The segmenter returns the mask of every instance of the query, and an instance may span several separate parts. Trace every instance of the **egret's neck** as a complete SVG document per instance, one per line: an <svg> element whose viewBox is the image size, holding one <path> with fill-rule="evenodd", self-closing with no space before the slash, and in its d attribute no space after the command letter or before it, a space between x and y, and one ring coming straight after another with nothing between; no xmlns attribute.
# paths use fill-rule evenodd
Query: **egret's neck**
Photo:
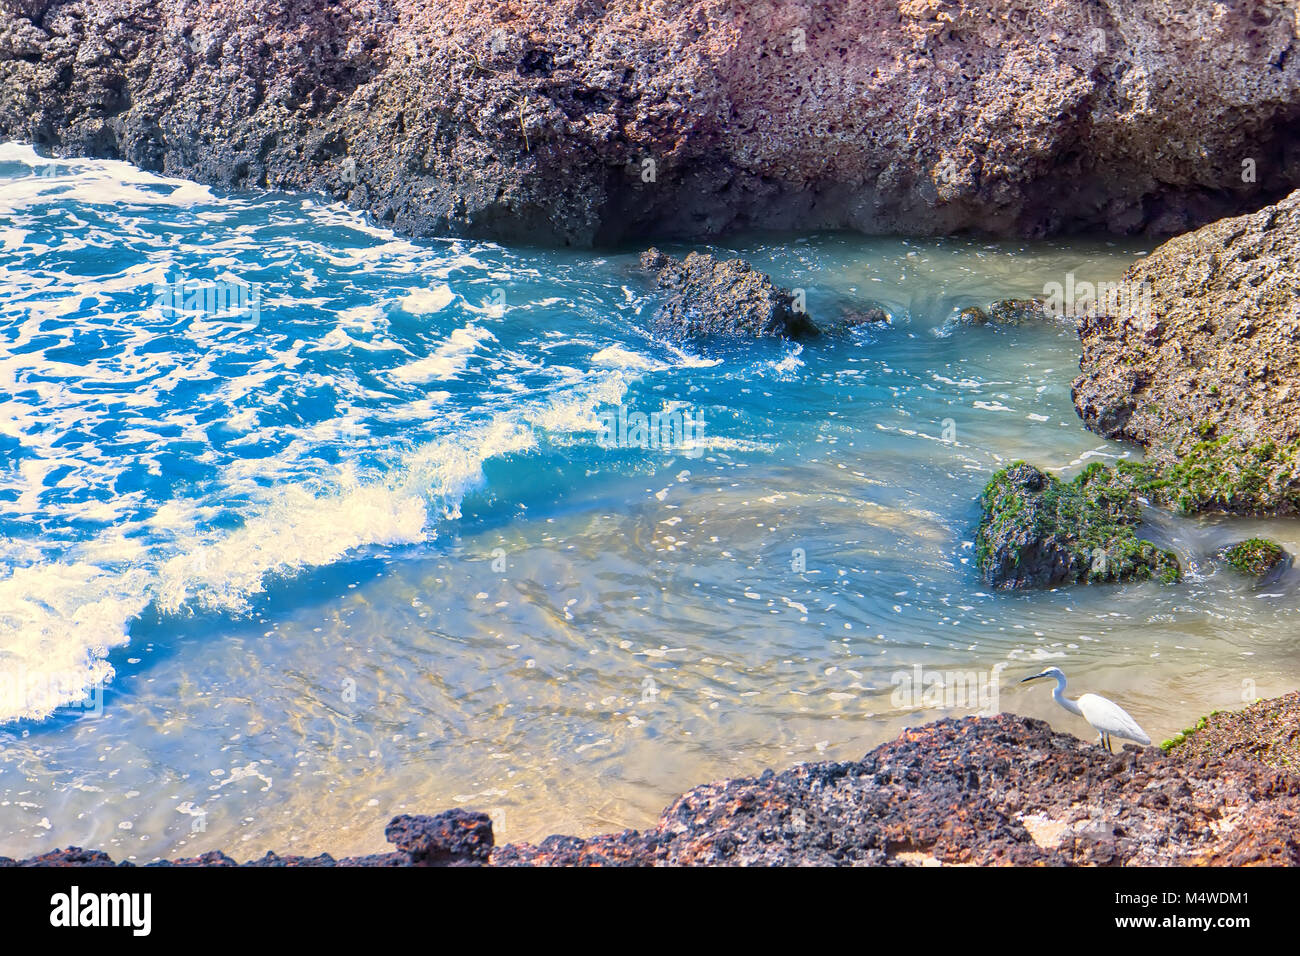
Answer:
<svg viewBox="0 0 1300 956"><path fill-rule="evenodd" d="M1078 716L1082 716L1082 710L1076 702L1065 697L1064 693L1066 686L1066 680L1064 676L1056 677L1057 685L1053 692L1053 698L1060 706Z"/></svg>

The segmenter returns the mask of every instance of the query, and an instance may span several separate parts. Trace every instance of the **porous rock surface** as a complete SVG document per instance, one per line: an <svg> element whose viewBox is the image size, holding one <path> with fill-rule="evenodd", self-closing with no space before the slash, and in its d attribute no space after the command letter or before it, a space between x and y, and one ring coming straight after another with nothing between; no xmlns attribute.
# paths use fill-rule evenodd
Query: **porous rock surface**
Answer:
<svg viewBox="0 0 1300 956"><path fill-rule="evenodd" d="M149 170L223 186L315 190L343 200L403 233L424 236L459 234L585 245L651 234L698 238L746 228L850 228L870 233L945 234L965 229L1007 237L1099 229L1167 235L1266 203L1300 185L1300 76L1296 4L1287 0L833 0L817 4L754 0L236 0L3 0L0 4L0 137L26 140L52 152L125 159Z"/></svg>
<svg viewBox="0 0 1300 956"><path fill-rule="evenodd" d="M653 247L641 255L640 266L653 276L656 285L666 297L655 313L654 324L656 331L668 337L682 339L735 338L780 338L803 339L817 337L820 331L804 310L799 309L792 291L776 286L770 277L739 259L720 260L709 254L693 252L680 261L666 255Z"/></svg>
<svg viewBox="0 0 1300 956"><path fill-rule="evenodd" d="M983 582L989 587L1009 589L1035 588L1078 583L1112 583L1153 578L1176 581L1182 572L1176 555L1138 536L1143 513L1132 473L1117 466L1113 469L1097 463L1067 482L1024 462L1016 462L995 474L981 497L983 515L976 534L976 561Z"/></svg>
<svg viewBox="0 0 1300 956"><path fill-rule="evenodd" d="M1073 385L1074 405L1087 426L1105 437L1132 441L1144 447L1154 475L1149 490L1178 510L1281 514L1300 514L1300 190L1259 212L1218 222L1170 240L1131 267L1123 277L1125 309L1099 309L1081 320L1081 373Z"/></svg>
<svg viewBox="0 0 1300 956"><path fill-rule="evenodd" d="M536 845L521 843L492 847L491 822L485 814L456 810L433 817L398 817L387 830L398 851L353 859L268 855L243 866L574 865L1191 865L1300 864L1300 776L1296 776L1295 747L1300 735L1300 695L1295 693L1236 712L1214 715L1170 753L1151 747L1112 754L1039 721L1009 714L943 720L910 730L857 761L819 763L696 787L676 800L651 829L590 837L553 836ZM19 862L23 865L114 865L104 853L70 848ZM236 865L228 856L214 852L172 865Z"/></svg>

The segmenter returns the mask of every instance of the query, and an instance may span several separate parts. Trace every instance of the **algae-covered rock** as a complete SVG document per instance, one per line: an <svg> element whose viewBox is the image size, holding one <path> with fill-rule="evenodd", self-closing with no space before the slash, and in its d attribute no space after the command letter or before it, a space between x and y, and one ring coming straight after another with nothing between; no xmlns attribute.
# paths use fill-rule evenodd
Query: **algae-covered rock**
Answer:
<svg viewBox="0 0 1300 956"><path fill-rule="evenodd" d="M1271 540L1255 537L1223 549L1219 553L1219 557L1241 574L1253 577L1261 577L1289 559L1288 553L1279 545Z"/></svg>
<svg viewBox="0 0 1300 956"><path fill-rule="evenodd" d="M1086 315L1080 325L1082 373L1073 384L1073 403L1087 426L1104 437L1134 441L1144 447L1153 472L1152 497L1184 513L1215 511L1243 514L1294 514L1300 512L1300 191L1254 214L1218 222L1167 242L1128 270L1123 279L1123 306Z"/></svg>
<svg viewBox="0 0 1300 956"><path fill-rule="evenodd" d="M1291 514L1300 509L1300 438L1285 444L1270 438L1259 440L1248 434L1232 432L1216 435L1214 426L1204 423L1198 429L1199 439L1174 439L1152 465L1152 475L1145 485L1154 499L1184 514L1213 511L1243 514L1265 513Z"/></svg>
<svg viewBox="0 0 1300 956"><path fill-rule="evenodd" d="M1136 530L1141 521L1140 482L1144 473L1139 466L1108 468L1099 464L1091 465L1071 481L1063 481L1023 462L1017 462L994 475L981 497L984 515L977 533L977 562L984 584L997 588L1023 588L1155 578L1168 582L1179 579L1181 571L1176 555L1138 537Z"/></svg>

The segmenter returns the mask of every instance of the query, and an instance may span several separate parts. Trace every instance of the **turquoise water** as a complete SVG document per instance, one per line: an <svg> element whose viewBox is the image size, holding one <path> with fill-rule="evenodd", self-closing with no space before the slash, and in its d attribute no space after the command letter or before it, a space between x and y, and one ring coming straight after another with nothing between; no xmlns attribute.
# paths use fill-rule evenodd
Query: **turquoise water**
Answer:
<svg viewBox="0 0 1300 956"><path fill-rule="evenodd" d="M1152 535L1178 549L1191 570L1185 584L988 594L971 566L977 495L995 468L1019 457L1064 472L1133 452L1083 430L1069 400L1079 343L1067 326L1005 330L952 328L954 311L1077 277L1111 281L1144 249L1100 241L1018 244L820 236L744 237L732 247L783 284L804 289L814 318L878 302L895 316L891 327L853 329L810 343L678 348L649 333L655 301L636 267L637 254L545 251L463 241L411 243L315 197L219 193L110 162L44 159L12 143L0 153L0 854L23 855L74 842L138 860L221 848L243 858L270 850L344 853L379 850L388 817L464 804L491 811L505 840L647 825L674 795L702 781L815 759L856 757L909 724L985 709L1035 714L1083 736L1088 728L1015 680L1051 659L1079 688L1113 695L1159 740L1211 709L1294 688L1295 573L1255 588L1212 566L1207 556L1222 543L1259 530L1300 548L1295 522L1180 521L1153 514ZM606 431L621 413L706 423L668 447L640 447ZM918 667L949 689L938 701L910 688Z"/></svg>

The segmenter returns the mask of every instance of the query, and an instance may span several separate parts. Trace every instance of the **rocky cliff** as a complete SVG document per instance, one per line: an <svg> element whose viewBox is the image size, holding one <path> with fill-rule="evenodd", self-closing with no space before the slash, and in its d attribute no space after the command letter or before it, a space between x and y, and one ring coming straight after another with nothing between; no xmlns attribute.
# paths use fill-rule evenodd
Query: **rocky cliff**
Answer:
<svg viewBox="0 0 1300 956"><path fill-rule="evenodd" d="M818 3L726 0L363 0L343 5L306 0L3 0L0 4L0 136L27 140L56 153L122 158L150 170L225 186L316 190L344 200L400 231L589 244L646 234L705 237L744 227L844 228L912 234L973 230L1012 237L1097 229L1168 234L1265 203L1300 185L1300 82L1296 5L1288 0L830 0Z"/></svg>

